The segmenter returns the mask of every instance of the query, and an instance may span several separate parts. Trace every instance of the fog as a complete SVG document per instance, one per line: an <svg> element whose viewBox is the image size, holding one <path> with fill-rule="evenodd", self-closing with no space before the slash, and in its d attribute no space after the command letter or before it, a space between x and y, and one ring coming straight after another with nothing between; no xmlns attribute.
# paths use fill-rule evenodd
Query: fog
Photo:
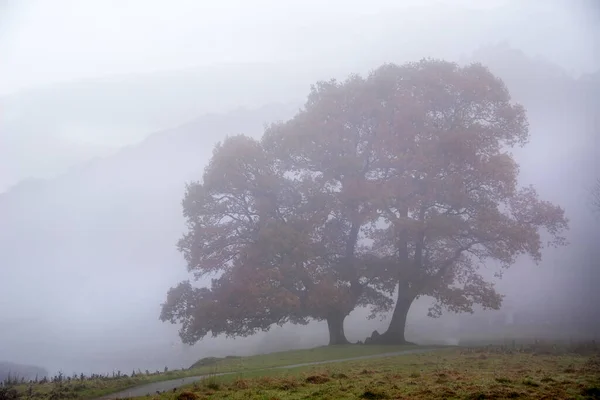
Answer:
<svg viewBox="0 0 600 400"><path fill-rule="evenodd" d="M594 1L341 1L173 1L34 1L0 1L0 258L0 361L37 365L52 372L104 372L187 367L200 357L247 354L327 344L326 323L280 328L245 339L206 338L193 347L181 345L176 327L157 320L168 288L188 277L185 264L175 245L185 228L180 206L186 182L199 178L216 142L233 133L261 136L265 123L290 118L303 103L312 82L366 72L385 62L401 63L432 56L462 63L481 61L505 81L515 100L524 103L530 120L531 142L514 153L521 166L521 184L534 184L543 198L565 207L571 225L568 248L546 250L540 266L521 258L497 284L506 297L503 310L427 318L428 299L420 299L411 308L407 328L408 340L452 342L466 336L483 339L493 333L483 328L485 319L540 316L532 335L600 337L597 286L600 282L599 221L587 203L589 187L600 177L600 128L600 6ZM384 328L389 320L365 321L367 310L357 310L345 321L348 338L354 342Z"/></svg>

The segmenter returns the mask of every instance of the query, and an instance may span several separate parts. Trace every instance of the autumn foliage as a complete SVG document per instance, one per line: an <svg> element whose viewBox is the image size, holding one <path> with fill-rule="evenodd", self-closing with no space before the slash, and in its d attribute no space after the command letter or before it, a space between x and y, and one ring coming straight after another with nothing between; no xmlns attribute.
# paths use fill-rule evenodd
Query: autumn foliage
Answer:
<svg viewBox="0 0 600 400"><path fill-rule="evenodd" d="M230 137L217 147L200 183L189 183L183 203L189 230L178 245L196 279L214 274L210 288L197 288L187 281L169 291L160 319L182 324L181 337L190 344L209 334L248 335L284 322L305 323L312 319L328 321L331 343L344 343L343 320L356 306L370 306L374 315L394 309L389 329L378 340L391 343L404 343L404 326L411 303L421 295L436 299L429 313L434 317L446 309L457 312L471 312L475 304L498 309L503 298L479 272L481 265L498 266L498 273L514 264L517 257L528 254L536 261L541 260L542 232L550 238L547 245L563 245L567 223L562 209L539 199L533 187L518 187L518 168L509 148L527 144L528 126L524 108L512 102L504 84L479 63L463 67L445 61L427 60L403 65L385 64L366 77L352 76L342 83L334 80L315 84L304 106L291 120L269 126L260 142L243 136Z"/></svg>

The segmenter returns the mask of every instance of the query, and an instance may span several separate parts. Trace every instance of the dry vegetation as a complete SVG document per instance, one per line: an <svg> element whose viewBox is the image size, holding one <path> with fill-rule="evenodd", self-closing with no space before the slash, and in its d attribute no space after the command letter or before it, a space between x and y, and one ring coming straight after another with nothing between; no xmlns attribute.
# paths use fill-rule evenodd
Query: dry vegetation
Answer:
<svg viewBox="0 0 600 400"><path fill-rule="evenodd" d="M247 360L239 372L222 376L209 375L194 385L144 398L166 400L231 399L436 399L499 399L503 398L536 399L600 399L600 349L595 342L563 344L555 342L539 342L527 345L445 348L434 352L338 363L289 369L259 369L262 360L267 364L310 360L316 354L329 354L330 359L339 358L337 353L343 349L325 348L279 353L229 360L238 363ZM0 388L0 400L31 399L73 399L94 398L103 393L114 392L133 383L130 378L99 381L66 381L37 386L18 386L10 388ZM154 377L138 378L137 385L161 379ZM180 373L175 371L161 376L162 380Z"/></svg>
<svg viewBox="0 0 600 400"><path fill-rule="evenodd" d="M178 391L156 395L156 399L174 399L181 400L204 399L407 399L493 399L509 398L530 399L600 399L600 356L594 344L578 347L579 355L568 349L552 345L539 345L526 348L493 347L463 349L447 349L432 353L349 362L283 371L258 372L235 376L221 377L211 377L192 386Z"/></svg>
<svg viewBox="0 0 600 400"><path fill-rule="evenodd" d="M120 371L106 375L81 375L66 376L60 373L53 377L27 382L15 376L0 383L0 400L27 399L93 399L108 394L117 392L141 385L168 380L219 373L236 372L245 372L290 365L373 355L389 352L408 350L416 346L378 346L339 345L320 347L303 350L295 350L244 357L236 357L232 356L221 358L210 357L199 360L190 369L159 372L144 371L140 370L132 371L129 375Z"/></svg>

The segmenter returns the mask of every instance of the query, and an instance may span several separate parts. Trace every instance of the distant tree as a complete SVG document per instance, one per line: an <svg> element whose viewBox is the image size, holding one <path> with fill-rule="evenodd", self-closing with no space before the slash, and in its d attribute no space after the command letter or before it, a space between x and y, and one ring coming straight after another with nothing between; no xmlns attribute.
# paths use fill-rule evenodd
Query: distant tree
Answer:
<svg viewBox="0 0 600 400"><path fill-rule="evenodd" d="M331 344L347 343L342 324L345 318L357 305L372 305L375 313L389 309L393 303L380 291L386 284L381 278L386 262L350 249L357 260L352 277L337 266L346 260L347 250L341 236L344 229L335 218L334 198L318 189L318 183L289 177L289 170L259 142L243 136L230 137L217 147L200 183L196 182L189 185L183 202L184 214L188 221L189 232L180 240L179 247L196 279L212 274L218 274L209 287L197 288L187 281L170 290L161 312L161 320L183 324L179 334L185 343L194 343L210 333L214 335L244 336L288 322L304 324L310 319L327 320ZM353 238L351 246L356 246L357 238Z"/></svg>
<svg viewBox="0 0 600 400"><path fill-rule="evenodd" d="M600 212L600 179L597 179L595 185L592 187L590 195L591 197L591 204L594 210L598 212Z"/></svg>
<svg viewBox="0 0 600 400"><path fill-rule="evenodd" d="M389 329L377 340L390 343L403 343L406 317L412 302L420 296L431 296L437 301L430 311L431 316L438 316L444 308L457 312L471 312L475 303L487 308L499 308L503 297L478 272L480 266L492 260L507 269L520 254L528 254L538 261L541 257L541 230L549 232L551 245L563 245L565 241L561 234L568 226L562 208L540 200L534 188L517 188L518 166L508 151L512 146L525 144L528 139L528 126L524 108L510 103L510 95L502 82L478 63L460 69L456 64L431 59L404 65L384 65L365 79L355 76L344 82L330 81L316 84L305 107L292 121L272 126L265 138L297 175L325 181L324 190L337 193L339 210L347 224L359 230L372 243L369 252L392 259L396 267L397 299Z"/></svg>

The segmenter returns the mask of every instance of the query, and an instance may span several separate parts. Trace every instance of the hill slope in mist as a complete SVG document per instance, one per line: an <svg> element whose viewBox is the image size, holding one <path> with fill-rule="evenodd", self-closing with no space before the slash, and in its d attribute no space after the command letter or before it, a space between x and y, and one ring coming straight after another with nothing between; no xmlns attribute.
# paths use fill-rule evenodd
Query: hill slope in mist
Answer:
<svg viewBox="0 0 600 400"><path fill-rule="evenodd" d="M41 379L47 376L48 372L43 368L35 366L18 364L4 361L0 361L0 383L8 378L15 379L20 379L31 380L36 378Z"/></svg>
<svg viewBox="0 0 600 400"><path fill-rule="evenodd" d="M0 282L0 352L4 357L87 372L86 364L100 368L138 368L140 356L163 358L159 365L145 359L147 367L162 368L169 357L148 353L148 348L169 346L176 338L175 329L158 321L160 304L168 288L185 276L185 265L174 247L184 228L180 204L186 182L199 178L216 142L227 135L243 133L259 137L264 123L287 118L296 110L294 106L273 105L250 111L242 110L221 115L208 115L174 129L154 134L138 145L126 148L113 156L87 163L55 179L25 182L0 196L0 265L4 265ZM130 357L134 354L138 364L130 365L118 359Z"/></svg>
<svg viewBox="0 0 600 400"><path fill-rule="evenodd" d="M111 76L107 78L57 84L0 97L0 136L2 140L0 155L4 167L0 170L0 193L8 187L27 177L52 177L84 161L114 153L116 149L124 145L138 143L151 132L171 128L206 113L222 113L238 107L253 107L281 101L300 101L316 79L329 76L331 72L325 67L301 70L285 64L231 64L134 75Z"/></svg>
<svg viewBox="0 0 600 400"><path fill-rule="evenodd" d="M506 83L514 100L523 104L527 110L530 126L531 140L525 147L514 151L521 168L520 180L522 185L534 184L543 198L563 206L570 220L569 247L561 249L547 249L541 267L512 269L500 285L516 299L514 304L529 302L533 310L558 318L580 316L580 320L599 315L593 304L600 304L600 298L595 288L600 282L600 270L597 266L600 259L600 253L597 246L600 236L599 226L589 202L589 189L600 175L600 116L596 111L600 106L600 71L577 78L568 75L559 67L539 58L533 58L505 44L479 49L471 58L486 65ZM517 274L529 270L533 279L519 279ZM596 334L600 334L599 325L595 323Z"/></svg>
<svg viewBox="0 0 600 400"><path fill-rule="evenodd" d="M159 132L111 156L80 165L55 179L23 182L0 196L0 275L0 354L9 359L72 372L102 372L117 369L127 372L134 368L162 369L165 364L172 368L189 365L201 355L223 355L242 350L247 354L258 348L262 350L282 350L283 343L272 340L266 344L264 336L225 343L222 339L208 339L191 349L177 345L176 327L158 322L159 308L168 288L187 276L184 262L174 245L185 229L180 205L185 182L199 178L216 142L231 134L243 133L257 137L261 135L264 123L291 117L297 109L296 105L273 105L256 109L204 116L177 128ZM600 82L593 80L584 84L551 68L546 70L520 53L501 47L475 53L474 57L490 65L492 70L505 79L515 98L529 109L532 143L516 153L522 165L523 184L534 183L545 198L565 206L573 224L571 236L574 247L560 252L549 251L542 267L532 267L526 259L507 274L500 287L513 307L548 313L560 318L586 308L585 302L594 300L590 286L600 280L587 255L592 248L597 231L584 204L585 185L593 181L598 152L597 115L593 112L600 103ZM408 330L418 327L439 332L443 322L424 319L425 299L411 309ZM372 330L386 323L356 324L358 317L348 321L348 334L353 340L362 339ZM307 332L305 340L318 344L320 329L302 327L296 331ZM286 346L298 346L302 341L282 334ZM272 84L262 83L252 90L270 89ZM182 100L181 111L193 105Z"/></svg>
<svg viewBox="0 0 600 400"><path fill-rule="evenodd" d="M272 102L301 100L314 80L345 76L352 72L364 72L383 62L406 62L433 55L454 60L459 54L471 52L484 41L509 40L525 50L542 52L568 68L588 71L594 63L598 32L593 13L565 1L549 2L543 8L526 2L506 1L467 2L459 1L435 1L434 9L426 2L384 2L369 5L344 3L344 7L319 7L322 12L297 15L298 19L282 30L281 19L267 30L274 29L261 45L274 45L277 53L274 63L233 63L170 71L125 75L50 85L0 97L0 176L0 192L27 177L51 177L95 156L112 154L120 146L138 142L150 132L173 127L207 112L224 112L238 106L257 106ZM195 41L192 36L184 58L163 56L168 65L179 65L210 60L204 50L202 37ZM148 71L156 64L147 61L142 68ZM241 55L231 54L232 59L242 60ZM535 28L531 26L531 18L536 18ZM99 64L94 74L104 70ZM556 25L565 28L557 34ZM160 53L159 48L148 61ZM259 18L270 18L262 12ZM256 54L250 59L261 59Z"/></svg>

